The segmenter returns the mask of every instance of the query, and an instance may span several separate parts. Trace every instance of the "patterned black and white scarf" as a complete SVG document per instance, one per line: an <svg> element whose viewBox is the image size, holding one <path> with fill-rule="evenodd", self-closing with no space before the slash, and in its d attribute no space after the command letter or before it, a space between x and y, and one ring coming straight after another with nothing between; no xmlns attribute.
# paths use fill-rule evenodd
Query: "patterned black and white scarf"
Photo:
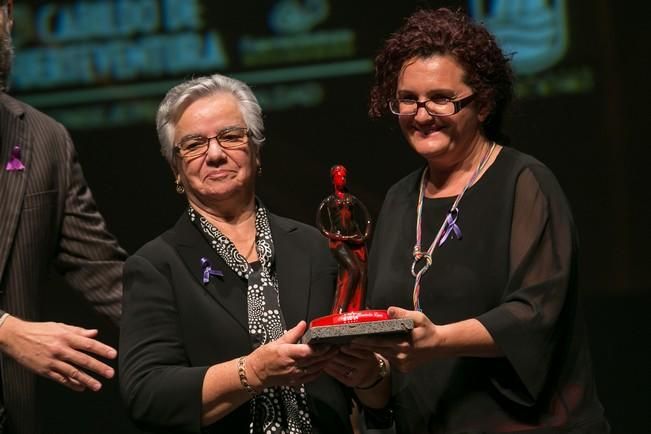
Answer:
<svg viewBox="0 0 651 434"><path fill-rule="evenodd" d="M278 291L278 283L272 266L274 259L274 247L266 209L261 204L256 204L255 228L256 232L256 248L260 264L250 264L239 253L232 242L215 227L190 206L188 212L191 221L204 235L212 247L237 275L247 280L247 306L249 334L253 349L279 338L286 332L286 325L280 309ZM278 386L266 388L250 401L250 433L296 434L312 432L304 384L296 388L289 386Z"/></svg>

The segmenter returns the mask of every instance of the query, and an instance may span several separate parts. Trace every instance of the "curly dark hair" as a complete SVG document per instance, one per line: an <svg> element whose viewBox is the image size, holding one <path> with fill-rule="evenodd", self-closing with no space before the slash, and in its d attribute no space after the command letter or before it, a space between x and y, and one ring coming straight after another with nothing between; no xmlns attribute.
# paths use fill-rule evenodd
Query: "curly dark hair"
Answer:
<svg viewBox="0 0 651 434"><path fill-rule="evenodd" d="M369 114L373 119L389 114L388 103L395 95L399 75L406 61L415 58L428 58L435 55L451 55L465 71L464 81L477 96L476 101L481 105L488 105L490 112L482 127L487 138L496 141L506 139L500 130L504 112L513 95L513 75L510 63L510 58L504 55L494 38L485 27L471 20L465 13L444 8L432 10L419 10L409 17L398 31L388 38L375 60L375 82L371 90Z"/></svg>

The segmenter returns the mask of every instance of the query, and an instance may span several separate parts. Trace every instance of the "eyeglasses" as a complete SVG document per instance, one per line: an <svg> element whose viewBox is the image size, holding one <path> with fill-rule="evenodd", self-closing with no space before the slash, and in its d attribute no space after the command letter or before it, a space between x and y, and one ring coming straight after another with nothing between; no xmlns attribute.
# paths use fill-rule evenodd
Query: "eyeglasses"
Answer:
<svg viewBox="0 0 651 434"><path fill-rule="evenodd" d="M394 114L400 116L415 116L420 108L424 107L428 114L432 116L450 116L457 113L470 103L471 103L476 94L471 94L463 98L457 100L453 100L449 98L439 97L423 101L419 101L412 99L400 98L392 99L389 103L390 111Z"/></svg>
<svg viewBox="0 0 651 434"><path fill-rule="evenodd" d="M223 130L211 137L207 137L200 135L192 135L184 137L179 143L174 146L177 153L183 158L197 158L207 153L211 140L215 139L222 149L233 149L241 147L248 143L248 129L243 127L231 127Z"/></svg>

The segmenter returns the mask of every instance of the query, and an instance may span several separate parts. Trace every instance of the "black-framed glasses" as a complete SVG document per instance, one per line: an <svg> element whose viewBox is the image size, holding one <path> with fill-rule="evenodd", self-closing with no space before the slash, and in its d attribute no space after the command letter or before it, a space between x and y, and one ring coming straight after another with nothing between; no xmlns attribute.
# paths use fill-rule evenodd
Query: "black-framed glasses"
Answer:
<svg viewBox="0 0 651 434"><path fill-rule="evenodd" d="M207 153L211 140L215 139L219 145L224 149L233 149L245 146L248 142L249 132L247 128L241 127L231 127L223 130L211 137L207 137L200 135L191 135L183 137L179 143L173 147L182 158L197 158Z"/></svg>
<svg viewBox="0 0 651 434"><path fill-rule="evenodd" d="M455 100L444 97L440 97L421 101L405 98L396 98L389 101L389 108L392 113L399 116L415 116L420 108L424 107L428 114L432 116L450 116L455 114L471 103L476 94L471 94L458 100Z"/></svg>

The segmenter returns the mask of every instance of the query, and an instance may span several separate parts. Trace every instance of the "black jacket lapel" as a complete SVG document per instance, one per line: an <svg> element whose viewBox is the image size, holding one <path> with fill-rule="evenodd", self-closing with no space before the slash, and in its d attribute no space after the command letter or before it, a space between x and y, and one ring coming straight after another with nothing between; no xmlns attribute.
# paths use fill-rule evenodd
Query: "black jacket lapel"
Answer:
<svg viewBox="0 0 651 434"><path fill-rule="evenodd" d="M241 280L211 247L203 236L190 221L188 216L184 213L173 228L163 236L177 251L185 264L194 281L205 289L215 301L220 304L248 333L247 302L246 295L241 289ZM201 258L206 258L213 269L221 271L224 276L212 276L207 284L203 284L203 270L201 264Z"/></svg>
<svg viewBox="0 0 651 434"><path fill-rule="evenodd" d="M309 257L298 242L301 233L292 221L277 216L270 213L270 225L274 242L276 271L279 284L279 295L281 308L288 329L293 327L301 320L307 320L309 298L311 265Z"/></svg>
<svg viewBox="0 0 651 434"><path fill-rule="evenodd" d="M245 293L240 290L241 282L237 282L238 277L229 269L227 265L212 248L184 213L171 231L162 236L176 249L194 280L200 285L227 311L248 331L247 302ZM300 232L293 222L269 213L270 225L274 243L274 264L279 284L279 294L281 309L288 328L292 328L301 320L307 320L309 298L311 265L309 257L302 249L298 239ZM207 285L202 282L201 258L207 258L214 269L218 269L224 273L223 277L212 277Z"/></svg>

